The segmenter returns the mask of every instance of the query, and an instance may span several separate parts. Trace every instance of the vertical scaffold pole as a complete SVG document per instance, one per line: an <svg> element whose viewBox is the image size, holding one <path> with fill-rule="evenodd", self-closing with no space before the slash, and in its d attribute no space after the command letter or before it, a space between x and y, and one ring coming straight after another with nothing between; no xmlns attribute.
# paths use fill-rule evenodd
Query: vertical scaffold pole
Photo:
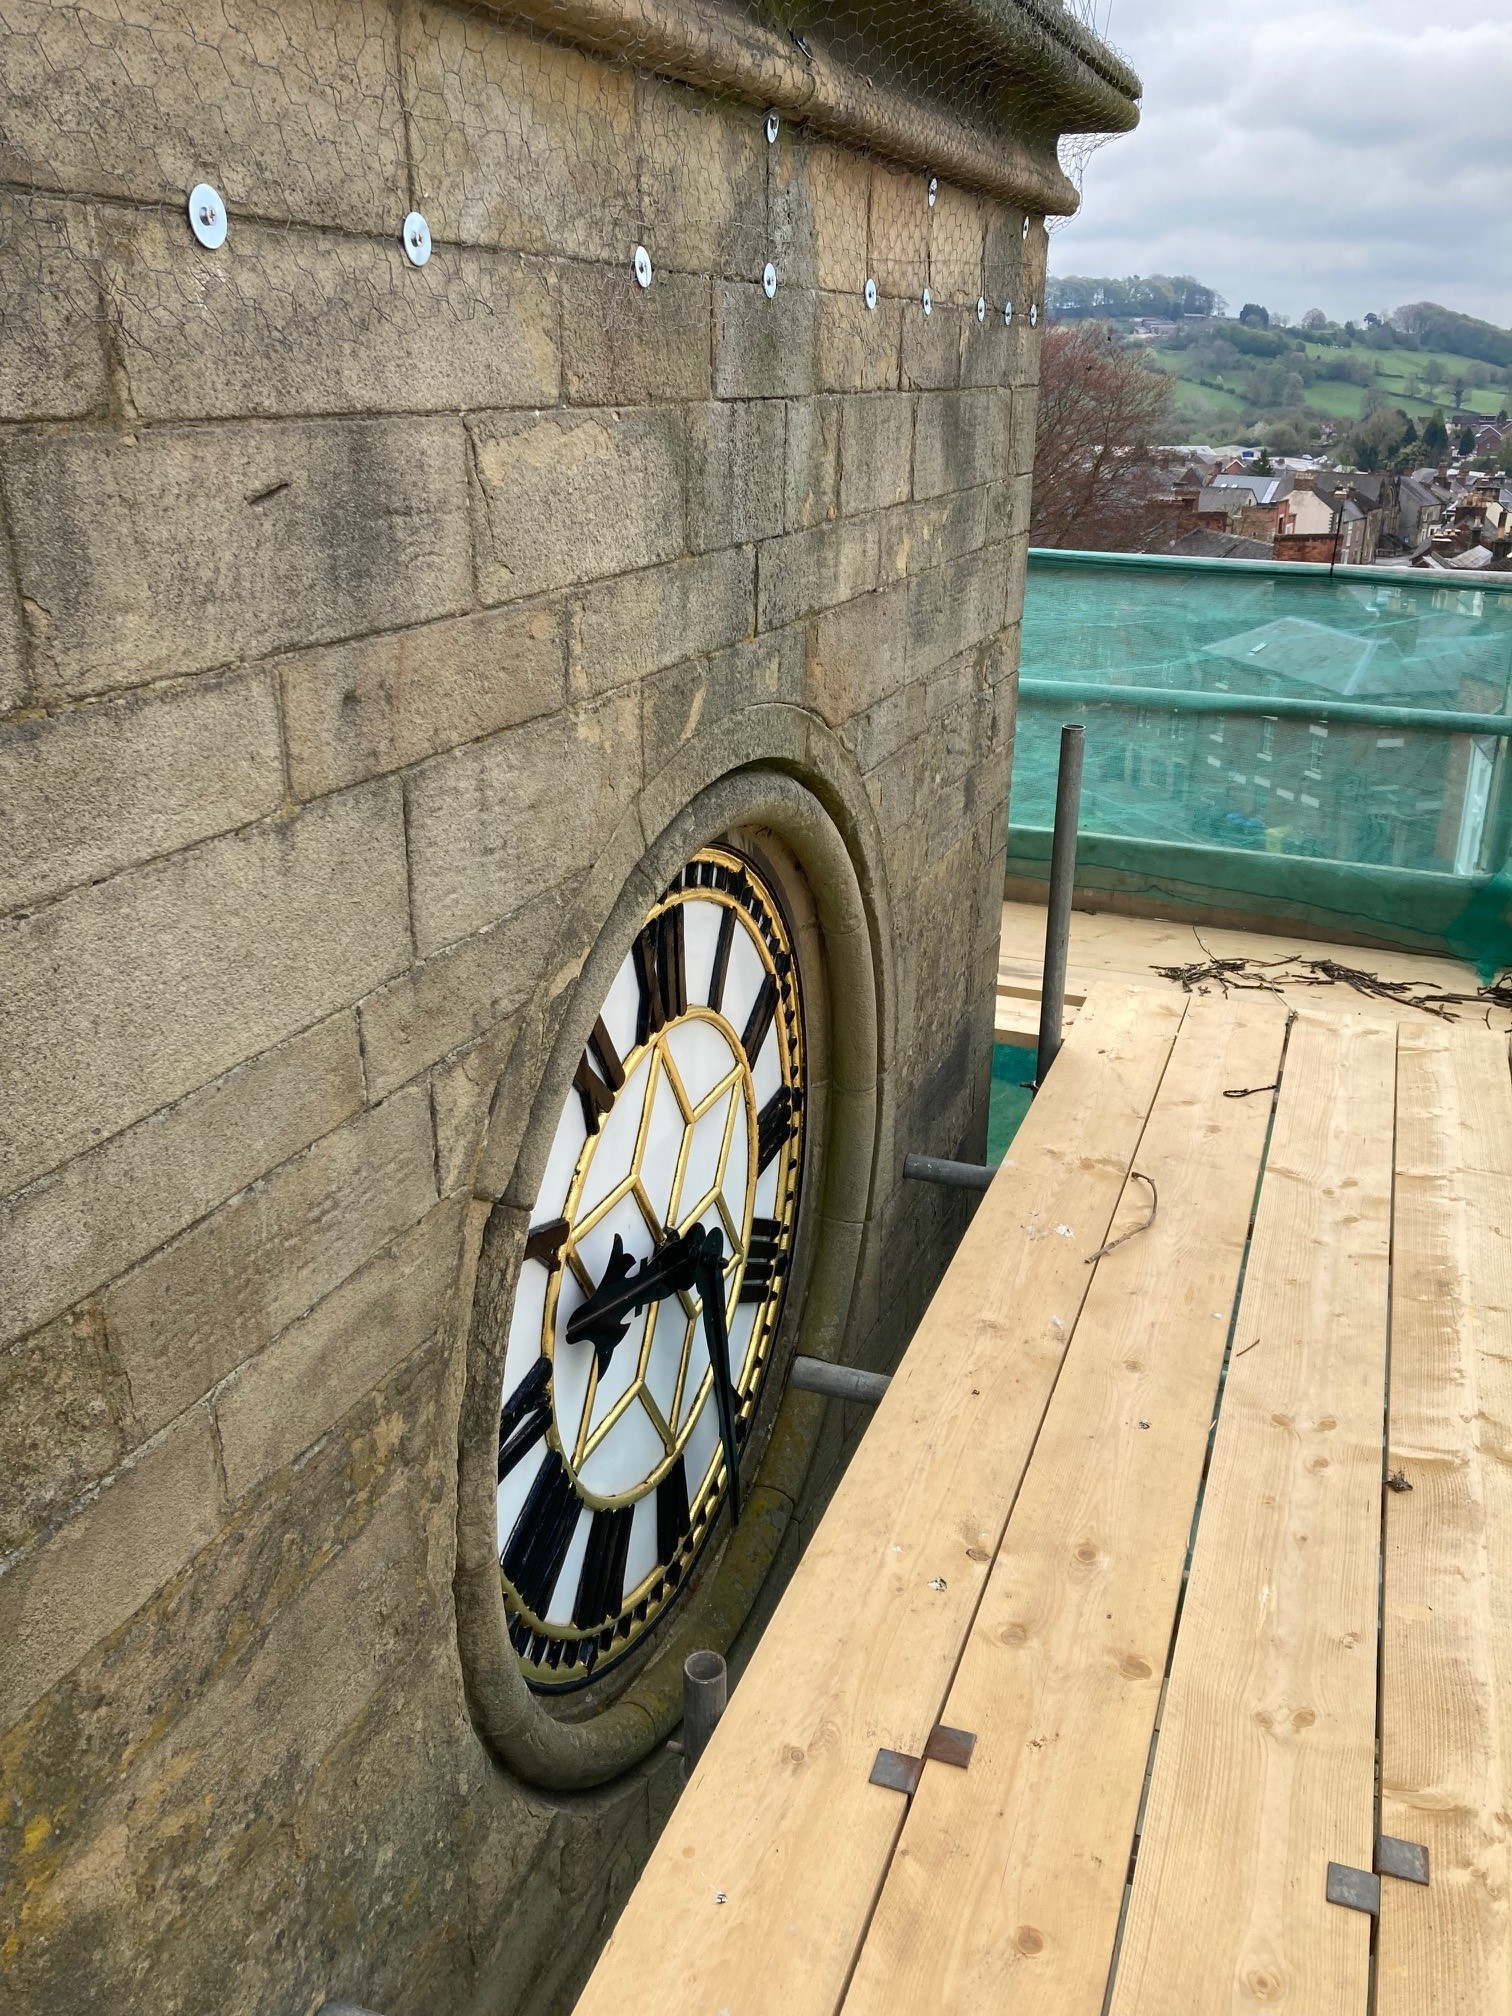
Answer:
<svg viewBox="0 0 1512 2016"><path fill-rule="evenodd" d="M692 1652L684 1662L684 1709L683 1748L685 1777L691 1774L714 1732L727 1702L727 1670L724 1658L710 1650Z"/></svg>
<svg viewBox="0 0 1512 2016"><path fill-rule="evenodd" d="M1077 854L1077 835L1085 737L1084 725L1070 723L1062 727L1047 910L1047 919L1036 1074L1036 1082L1042 1084L1061 1047L1072 904Z"/></svg>

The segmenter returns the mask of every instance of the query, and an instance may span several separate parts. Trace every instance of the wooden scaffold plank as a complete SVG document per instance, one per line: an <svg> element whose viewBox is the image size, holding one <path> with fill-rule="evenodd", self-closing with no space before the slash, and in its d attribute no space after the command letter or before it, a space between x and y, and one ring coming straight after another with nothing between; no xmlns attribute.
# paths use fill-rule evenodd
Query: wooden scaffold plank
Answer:
<svg viewBox="0 0 1512 2016"><path fill-rule="evenodd" d="M1402 1488L1387 1494L1381 1704L1382 1830L1428 1847L1430 1886L1388 1881L1382 1885L1377 2001L1380 2016L1512 2016L1512 1406L1512 1087L1505 1039L1480 1028L1433 1026L1404 1030L1400 1038L1388 1465Z"/></svg>
<svg viewBox="0 0 1512 2016"><path fill-rule="evenodd" d="M1265 1094L1226 1100L1225 1091L1270 1087L1278 1076L1286 1017L1280 1003L1253 996L1243 1002L1193 1001L1141 1141L1135 1166L1159 1191L1154 1220L1101 1260L942 1719L977 1736L968 1771L926 1764L845 2004L845 2016L935 2016L990 2008L1014 2016L1100 2016L1192 1518L1272 1104ZM1113 1225L1114 1238L1148 1219L1151 1187L1131 1178Z"/></svg>
<svg viewBox="0 0 1512 2016"><path fill-rule="evenodd" d="M1125 992L1089 1000L976 1216L896 1375L582 1996L579 2016L833 2016L904 1817L905 1798L867 1780L879 1746L920 1755L941 1707L1092 1275L1083 1257L1104 1240L1184 1010L1178 999Z"/></svg>
<svg viewBox="0 0 1512 2016"><path fill-rule="evenodd" d="M1366 2016L1372 1921L1325 1898L1328 1862L1371 1870L1374 1829L1377 1619L1395 1060L1395 1033L1353 1020L1300 1017L1291 1034L1206 1493L1162 1715L1146 1814L1110 2005L1111 2016L1208 2016L1263 2008L1309 2016Z"/></svg>

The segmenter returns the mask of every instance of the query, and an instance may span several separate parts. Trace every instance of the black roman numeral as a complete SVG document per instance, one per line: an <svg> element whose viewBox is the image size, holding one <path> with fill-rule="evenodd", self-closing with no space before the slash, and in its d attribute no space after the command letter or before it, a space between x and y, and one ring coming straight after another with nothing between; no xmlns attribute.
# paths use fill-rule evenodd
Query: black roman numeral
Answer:
<svg viewBox="0 0 1512 2016"><path fill-rule="evenodd" d="M687 997L683 905L674 904L644 927L634 943L633 958L640 996L637 1023L637 1044L642 1043L687 1010Z"/></svg>
<svg viewBox="0 0 1512 2016"><path fill-rule="evenodd" d="M750 1066L753 1070L772 1023L778 1002L778 992L775 978L767 974L753 1004L740 1042Z"/></svg>
<svg viewBox="0 0 1512 2016"><path fill-rule="evenodd" d="M779 1283L787 1263L787 1256L779 1247L782 1228L779 1220L757 1217L753 1219L740 1296L741 1302L760 1302L765 1300L775 1285Z"/></svg>
<svg viewBox="0 0 1512 2016"><path fill-rule="evenodd" d="M501 1412L497 1479L502 1480L544 1435L551 1420L550 1361L542 1356L505 1403Z"/></svg>
<svg viewBox="0 0 1512 2016"><path fill-rule="evenodd" d="M792 1088L785 1084L780 1086L763 1107L758 1117L758 1173L765 1170L792 1134L794 1124L795 1100Z"/></svg>
<svg viewBox="0 0 1512 2016"><path fill-rule="evenodd" d="M633 1506L594 1511L573 1611L573 1624L580 1632L616 1621L623 1602L624 1580L634 1510Z"/></svg>
<svg viewBox="0 0 1512 2016"><path fill-rule="evenodd" d="M615 1095L625 1083L624 1068L611 1038L601 1018L596 1022L587 1047L572 1081L581 1099L585 1128L590 1135L596 1134L613 1105Z"/></svg>
<svg viewBox="0 0 1512 2016"><path fill-rule="evenodd" d="M500 1568L524 1605L541 1618L549 1604L576 1529L581 1506L565 1464L556 1450L548 1448L502 1555Z"/></svg>
<svg viewBox="0 0 1512 2016"><path fill-rule="evenodd" d="M664 1565L668 1582L676 1586L683 1570L676 1557L691 1527L685 1460L680 1454L657 1486L657 1556Z"/></svg>
<svg viewBox="0 0 1512 2016"><path fill-rule="evenodd" d="M717 1013L721 1011L736 921L735 913L732 907L723 905L712 969L708 1001L709 1008Z"/></svg>

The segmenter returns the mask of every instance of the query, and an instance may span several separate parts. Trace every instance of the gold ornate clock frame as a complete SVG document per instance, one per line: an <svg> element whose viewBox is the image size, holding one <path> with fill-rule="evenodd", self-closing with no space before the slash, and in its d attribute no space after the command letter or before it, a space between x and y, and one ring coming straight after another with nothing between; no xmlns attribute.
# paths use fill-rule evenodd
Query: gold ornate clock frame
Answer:
<svg viewBox="0 0 1512 2016"><path fill-rule="evenodd" d="M497 1758L517 1776L552 1790L580 1789L609 1780L642 1759L671 1732L681 1712L681 1662L690 1649L728 1650L771 1569L809 1467L824 1407L814 1396L786 1390L786 1370L795 1349L830 1360L843 1357L873 1200L890 1007L879 945L887 943L879 841L866 800L842 759L824 764L823 795L776 766L742 769L706 787L660 834L605 903L606 916L567 919L562 936L593 945L569 985L543 1006L535 1043L520 1041L496 1097L479 1189L495 1198L482 1234L461 1411L456 1602L464 1680L473 1721ZM795 1244L796 1262L743 1472L746 1504L736 1530L722 1512L689 1593L640 1650L600 1681L555 1700L531 1690L510 1640L499 1572L495 1501L502 1360L530 1216L560 1112L605 992L658 895L699 848L733 844L753 860L783 902L802 976L809 1056L806 1165Z"/></svg>

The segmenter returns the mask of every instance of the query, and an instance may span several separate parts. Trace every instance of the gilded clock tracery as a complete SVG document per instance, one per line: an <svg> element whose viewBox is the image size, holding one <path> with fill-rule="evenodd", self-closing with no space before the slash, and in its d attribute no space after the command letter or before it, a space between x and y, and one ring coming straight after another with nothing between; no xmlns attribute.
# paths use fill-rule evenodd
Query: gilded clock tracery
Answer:
<svg viewBox="0 0 1512 2016"><path fill-rule="evenodd" d="M791 1264L803 1146L804 1066L802 1008L791 940L773 893L751 863L725 847L699 852L652 907L604 1002L563 1109L529 1235L509 1340L501 1414L498 1510L500 1562L511 1639L533 1686L577 1686L636 1645L673 1603L732 1488L730 1454L743 1447L757 1412Z"/></svg>

